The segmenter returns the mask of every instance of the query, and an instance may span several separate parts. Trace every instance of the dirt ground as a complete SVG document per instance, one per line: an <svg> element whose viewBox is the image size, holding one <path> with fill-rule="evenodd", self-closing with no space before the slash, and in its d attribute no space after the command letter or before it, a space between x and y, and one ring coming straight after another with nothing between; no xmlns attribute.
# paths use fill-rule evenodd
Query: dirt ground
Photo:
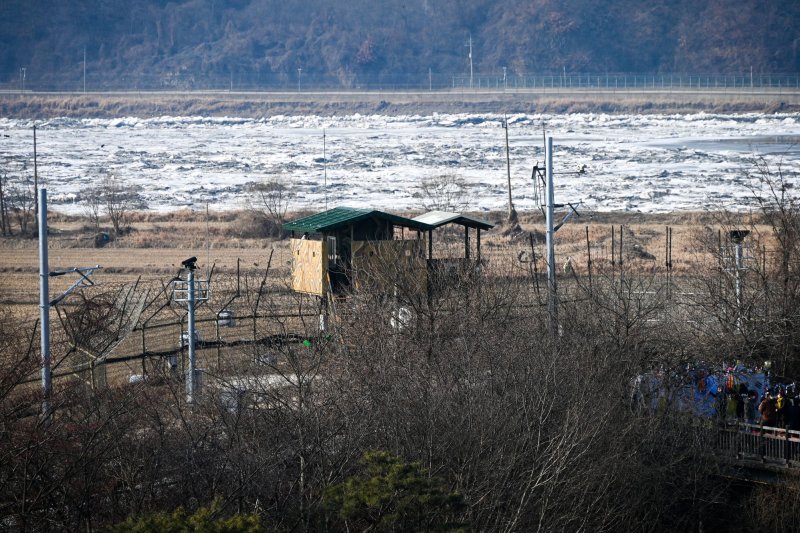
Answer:
<svg viewBox="0 0 800 533"><path fill-rule="evenodd" d="M265 269L272 253L270 280L274 283L288 282L290 258L287 239L241 237L242 215L213 214L207 222L204 213L178 212L169 215L140 215L133 220L130 232L101 247L95 246L93 230L81 218L53 216L50 222L49 263L50 271L100 265L92 279L99 284L129 283L138 280L168 280L177 273L181 261L195 255L201 270L213 266L216 273L232 273L239 270ZM707 264L712 257L702 251L703 238L714 240L731 225L704 214L649 215L620 213L597 215L590 220L579 219L563 226L556 234L556 255L561 266L569 258L577 273L587 270L590 258L595 269L620 260L620 239L623 261L632 262L639 268L650 271L666 266L670 250L666 239L667 227L671 230L671 255L673 271L677 274L693 272ZM25 315L28 308L34 316L37 312L39 277L38 240L12 237L0 240L0 305L14 307ZM481 258L496 264L527 262L531 256L531 234L539 270L544 271L544 223L538 212L520 214L520 231L508 228L502 221L502 213L492 213L488 219L499 224L493 229L481 235ZM459 230L439 230L433 235L437 252L447 249L451 253L463 253L463 232ZM76 280L73 274L50 279L51 293L56 294ZM768 227L757 226L763 237L769 237ZM474 230L470 243L475 257Z"/></svg>

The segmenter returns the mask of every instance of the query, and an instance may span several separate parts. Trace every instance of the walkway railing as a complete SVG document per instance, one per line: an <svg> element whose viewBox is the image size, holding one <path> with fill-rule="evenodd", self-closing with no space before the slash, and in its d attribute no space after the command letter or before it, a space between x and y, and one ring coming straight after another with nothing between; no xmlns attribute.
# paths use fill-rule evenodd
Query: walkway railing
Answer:
<svg viewBox="0 0 800 533"><path fill-rule="evenodd" d="M774 463L789 466L800 466L800 431L745 423L737 423L719 428L717 446L720 452L741 459L757 460L766 463Z"/></svg>

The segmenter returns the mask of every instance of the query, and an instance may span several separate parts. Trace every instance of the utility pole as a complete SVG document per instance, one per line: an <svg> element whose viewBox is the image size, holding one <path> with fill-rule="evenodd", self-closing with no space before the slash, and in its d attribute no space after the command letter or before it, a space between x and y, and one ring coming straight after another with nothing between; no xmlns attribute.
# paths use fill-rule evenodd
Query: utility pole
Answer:
<svg viewBox="0 0 800 533"><path fill-rule="evenodd" d="M25 91L26 67L21 67L20 70L21 89L21 93Z"/></svg>
<svg viewBox="0 0 800 533"><path fill-rule="evenodd" d="M744 262L744 255L743 242L745 238L750 232L747 230L731 230L729 235L735 246L735 263L734 267L735 283L736 315L736 323L738 331L742 331L743 297L743 279L746 268Z"/></svg>
<svg viewBox="0 0 800 533"><path fill-rule="evenodd" d="M469 55L468 55L470 67L470 88L473 88L473 64L472 41L471 34L470 32L468 43L467 45L469 49Z"/></svg>
<svg viewBox="0 0 800 533"><path fill-rule="evenodd" d="M49 313L50 309L49 290L49 270L48 261L47 224L46 215L47 211L46 202L46 189L44 188L38 191L39 196L37 204L41 207L38 215L39 243L40 293L41 354L42 416L45 425L49 425L51 413L51 407L50 403L52 390L49 327Z"/></svg>
<svg viewBox="0 0 800 533"><path fill-rule="evenodd" d="M84 45L83 54L83 92L85 95L86 91L86 48Z"/></svg>
<svg viewBox="0 0 800 533"><path fill-rule="evenodd" d="M186 384L187 399L187 403L191 404L195 401L196 385L196 366L195 337L196 333L195 324L195 273L196 265L193 263L186 265L187 273L187 283L188 289L187 300L188 316L187 320L188 340L188 350L189 366Z"/></svg>
<svg viewBox="0 0 800 533"><path fill-rule="evenodd" d="M505 130L505 141L507 161L507 173L508 195L508 220L509 224L518 224L518 216L513 206L512 197L511 177L510 166L509 134L508 129L509 129L508 124L507 117L504 116L503 123L503 127Z"/></svg>
<svg viewBox="0 0 800 533"><path fill-rule="evenodd" d="M325 208L326 212L328 208L328 201L327 178L327 168L326 145L326 132L327 131L323 130L323 164L324 184L325 204Z"/></svg>
<svg viewBox="0 0 800 533"><path fill-rule="evenodd" d="M297 69L298 73L298 89L297 87L298 92L300 92L301 86L301 78L302 68L299 68Z"/></svg>
<svg viewBox="0 0 800 533"><path fill-rule="evenodd" d="M503 79L504 91L507 90L507 67L505 66L503 66Z"/></svg>
<svg viewBox="0 0 800 533"><path fill-rule="evenodd" d="M432 91L432 71L430 67L429 68L429 91Z"/></svg>
<svg viewBox="0 0 800 533"><path fill-rule="evenodd" d="M557 337L559 328L558 323L558 310L557 287L556 271L554 247L554 193L553 188L554 184L553 175L553 141L552 137L547 137L546 148L546 237L548 280L548 328L551 336Z"/></svg>
<svg viewBox="0 0 800 533"><path fill-rule="evenodd" d="M196 262L198 258L192 257L180 263L187 275L187 280L175 279L173 289L173 299L177 302L186 302L187 310L187 336L185 340L188 350L189 367L186 376L186 395L187 403L194 404L201 387L199 379L202 371L197 369L195 347L197 339L195 313L198 302L206 301L209 297L209 280L195 280ZM182 336L181 343L185 342Z"/></svg>
<svg viewBox="0 0 800 533"><path fill-rule="evenodd" d="M37 153L36 125L34 121L33 128L33 147L34 169L34 213L35 217L38 216L39 210L38 189L38 176Z"/></svg>

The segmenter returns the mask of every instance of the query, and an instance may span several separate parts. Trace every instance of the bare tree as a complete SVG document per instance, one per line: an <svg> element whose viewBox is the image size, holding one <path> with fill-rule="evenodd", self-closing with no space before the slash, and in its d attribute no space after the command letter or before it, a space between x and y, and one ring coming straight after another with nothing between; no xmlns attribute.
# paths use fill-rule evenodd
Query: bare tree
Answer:
<svg viewBox="0 0 800 533"><path fill-rule="evenodd" d="M28 233L33 223L35 205L36 207L33 179L26 177L11 183L11 185L4 187L4 200L8 210L16 220L18 228L23 235Z"/></svg>
<svg viewBox="0 0 800 533"><path fill-rule="evenodd" d="M418 192L415 196L419 197L423 207L428 210L434 210L458 212L466 210L469 204L468 187L464 180L453 174L448 173L423 180L420 184Z"/></svg>
<svg viewBox="0 0 800 533"><path fill-rule="evenodd" d="M0 177L0 231L4 237L11 234L10 223L8 217L8 208L6 198L7 183L8 181L7 174L3 173Z"/></svg>
<svg viewBox="0 0 800 533"><path fill-rule="evenodd" d="M100 232L100 220L104 203L103 198L103 190L99 187L95 186L87 189L81 196L81 200L83 211L90 221L95 232Z"/></svg>
<svg viewBox="0 0 800 533"><path fill-rule="evenodd" d="M294 195L294 190L281 179L271 178L264 181L253 184L251 188L251 196L249 200L249 208L262 223L266 224L268 233L279 238L283 233L282 226Z"/></svg>
<svg viewBox="0 0 800 533"><path fill-rule="evenodd" d="M105 209L107 215L112 224L115 235L122 235L127 229L130 212L135 209L143 207L143 202L138 189L133 186L127 185L118 178L112 175L107 175L101 182L102 199Z"/></svg>

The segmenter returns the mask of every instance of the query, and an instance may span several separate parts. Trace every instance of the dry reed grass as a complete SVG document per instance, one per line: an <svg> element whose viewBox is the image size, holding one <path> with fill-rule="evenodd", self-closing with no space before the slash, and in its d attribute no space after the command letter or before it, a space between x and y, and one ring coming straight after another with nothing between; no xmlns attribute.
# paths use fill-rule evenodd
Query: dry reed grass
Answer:
<svg viewBox="0 0 800 533"><path fill-rule="evenodd" d="M288 242L264 238L241 237L249 225L254 224L252 214L246 211L210 212L207 224L205 212L181 210L169 213L134 213L131 218L133 230L102 248L94 248L93 230L82 217L56 215L51 216L50 263L52 269L99 264L104 267L96 277L107 282L130 282L141 276L145 279L163 279L174 274L181 260L194 254L202 264L212 263L218 271L234 272L239 258L243 268L265 267L270 251L275 250L272 267L275 278L288 277ZM648 273L664 267L666 262L666 226L673 230L672 251L673 272L678 275L696 273L714 264L707 241L716 240L717 232L736 225L763 221L742 215L732 219L706 213L653 214L626 213L600 213L587 222L582 219L566 224L557 233L557 255L560 266L569 256L578 275L587 273L590 249L593 267L611 266L611 234L614 227L615 251L618 255L619 230L622 225L624 261L632 268ZM35 239L0 239L0 304L22 303L36 305L38 290L38 253ZM539 212L522 212L519 216L523 233L514 237L503 236L502 225L482 234L483 258L498 264L514 264L521 253L530 250L528 232L534 233L540 270L544 270L543 218ZM775 247L769 227L757 225L753 241L758 249ZM441 245L448 240L456 252L463 243L463 233L443 233L433 238ZM480 215L495 222L503 221L504 214L499 212ZM639 250L652 255L653 259L642 259ZM53 290L57 289L64 278L55 278ZM297 212L291 219L304 215Z"/></svg>
<svg viewBox="0 0 800 533"><path fill-rule="evenodd" d="M51 117L102 118L125 116L156 117L165 115L184 116L225 116L260 117L278 114L315 114L328 116L361 113L395 114L489 112L582 113L694 113L703 111L733 113L752 112L792 112L800 109L799 93L791 92L760 92L752 95L746 91L708 89L704 91L680 91L668 92L568 90L561 94L552 90L508 92L502 94L449 91L424 92L328 93L323 97L310 93L232 93L205 94L193 93L177 94L153 92L132 93L56 94L49 95L8 93L0 95L0 115L11 118L42 119Z"/></svg>

